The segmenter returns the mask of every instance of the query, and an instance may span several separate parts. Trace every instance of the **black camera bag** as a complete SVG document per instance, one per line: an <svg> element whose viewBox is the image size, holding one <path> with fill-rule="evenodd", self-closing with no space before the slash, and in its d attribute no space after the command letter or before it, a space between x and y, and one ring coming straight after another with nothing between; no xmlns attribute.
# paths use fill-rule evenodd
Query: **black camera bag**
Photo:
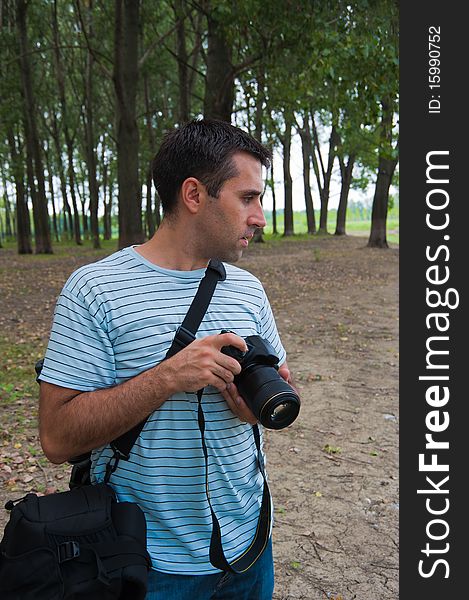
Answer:
<svg viewBox="0 0 469 600"><path fill-rule="evenodd" d="M16 501L8 501L4 508L11 511L0 546L0 600L143 600L146 596L148 571L151 567L151 560L146 548L146 520L138 504L118 501L112 488L107 484L121 459L128 460L133 446L145 424L145 420L111 443L114 454L107 466L104 482L92 485L90 481L90 452L71 461L73 465L69 491L39 497L32 493ZM225 277L225 269L219 261L211 260L183 323L178 329L166 357L170 357L193 341L197 330L211 300L217 282ZM39 375L42 364L35 368Z"/></svg>
<svg viewBox="0 0 469 600"><path fill-rule="evenodd" d="M143 600L146 594L147 574L151 564L146 548L146 524L144 514L136 504L127 502L118 503L111 487L103 483L75 488L70 491L40 497L31 493L14 505L1 542L0 577L0 597L4 600L109 600L114 599Z"/></svg>

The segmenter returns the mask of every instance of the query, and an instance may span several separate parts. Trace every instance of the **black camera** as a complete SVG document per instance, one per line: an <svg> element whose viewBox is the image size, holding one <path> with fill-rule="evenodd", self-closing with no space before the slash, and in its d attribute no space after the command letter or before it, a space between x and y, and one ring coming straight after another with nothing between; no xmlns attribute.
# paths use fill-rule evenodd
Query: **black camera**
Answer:
<svg viewBox="0 0 469 600"><path fill-rule="evenodd" d="M225 346L220 350L226 355L236 359L241 364L241 373L235 376L234 381L241 395L245 400L250 409L263 426L270 429L281 429L291 424L297 418L300 408L300 400L298 395L295 391L278 373L278 359L272 346L268 341L257 335L253 335L244 338L248 348L245 353L232 346ZM221 333L233 333L224 329Z"/></svg>

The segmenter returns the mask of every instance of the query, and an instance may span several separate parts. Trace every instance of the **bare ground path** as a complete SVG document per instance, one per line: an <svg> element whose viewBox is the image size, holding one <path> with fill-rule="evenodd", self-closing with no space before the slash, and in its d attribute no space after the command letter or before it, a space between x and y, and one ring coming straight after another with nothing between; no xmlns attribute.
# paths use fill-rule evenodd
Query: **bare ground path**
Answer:
<svg viewBox="0 0 469 600"><path fill-rule="evenodd" d="M330 236L303 241L290 241L253 245L238 265L251 270L265 284L297 384L302 394L302 409L296 422L285 431L267 432L266 441L269 473L275 508L274 547L276 570L275 600L397 600L398 589L398 249L382 250L367 249L363 238ZM21 257L8 250L0 250L0 334L2 353L0 399L0 507L7 498L20 497L26 491L48 492L66 488L67 467L51 465L42 457L36 431L37 391L34 384L23 382L33 380L32 363L44 350L56 297L69 273L81 264L95 260L99 254L88 249L77 249L72 256L63 252L51 257ZM7 512L0 509L0 526L6 522ZM11 385L12 374L17 374L19 385Z"/></svg>

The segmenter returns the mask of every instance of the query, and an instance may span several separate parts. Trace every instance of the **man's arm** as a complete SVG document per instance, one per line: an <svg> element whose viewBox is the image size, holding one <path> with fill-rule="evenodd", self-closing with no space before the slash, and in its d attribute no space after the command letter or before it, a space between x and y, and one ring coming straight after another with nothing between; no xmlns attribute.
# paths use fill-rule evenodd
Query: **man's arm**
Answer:
<svg viewBox="0 0 469 600"><path fill-rule="evenodd" d="M171 358L163 361L158 365L117 386L89 392L83 392L50 384L46 382L41 382L39 413L40 437L44 453L53 463L60 463L108 443L132 428L161 406L169 397L178 392L195 392L208 385L212 385L225 395L227 386L240 371L240 364L220 351L223 346L232 345L243 351L247 349L243 339L232 333L209 336L195 341ZM235 405L230 407L243 421L251 418L249 409Z"/></svg>

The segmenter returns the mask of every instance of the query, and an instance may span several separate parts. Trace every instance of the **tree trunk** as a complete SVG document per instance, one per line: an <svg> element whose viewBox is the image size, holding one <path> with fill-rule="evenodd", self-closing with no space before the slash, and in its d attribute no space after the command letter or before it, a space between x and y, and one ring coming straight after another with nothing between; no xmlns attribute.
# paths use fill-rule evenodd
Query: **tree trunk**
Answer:
<svg viewBox="0 0 469 600"><path fill-rule="evenodd" d="M335 125L332 125L329 141L329 149L328 154L327 167L325 167L320 147L320 142L314 118L312 114L312 125L314 148L312 155L313 165L318 185L321 205L320 210L320 221L318 233L327 234L328 202L329 204L330 186L333 166L336 154L336 150L339 140Z"/></svg>
<svg viewBox="0 0 469 600"><path fill-rule="evenodd" d="M312 234L316 233L316 225L313 199L311 191L310 173L311 161L312 142L307 119L306 117L304 120L304 129L299 128L298 131L299 131L302 144L303 170L303 176L307 225L308 234Z"/></svg>
<svg viewBox="0 0 469 600"><path fill-rule="evenodd" d="M50 161L49 150L45 150L45 154L47 170L48 174L48 183L50 200L52 208L52 217L53 229L55 237L56 242L60 241L59 231L58 230L57 213L55 203L55 194L53 184L53 174Z"/></svg>
<svg viewBox="0 0 469 600"><path fill-rule="evenodd" d="M16 193L16 231L17 249L19 254L32 254L32 247L30 217L26 192L25 191L25 182L24 159L20 144L17 144L13 127L10 123L6 129L6 136L10 152L10 166ZM16 8L12 2L7 6L2 6L2 13L0 16L0 27L5 27L12 34L16 23ZM17 51L18 47L12 49L13 53Z"/></svg>
<svg viewBox="0 0 469 600"><path fill-rule="evenodd" d="M83 236L85 240L89 240L90 236L89 226L88 221L88 216L86 208L86 194L84 180L82 184L82 190L80 194L79 185L77 182L77 194L80 201L81 206L82 226L83 232Z"/></svg>
<svg viewBox="0 0 469 600"><path fill-rule="evenodd" d="M189 102L190 92L188 72L188 58L186 42L185 15L185 7L186 3L182 0L175 0L174 7L175 17L177 21L176 32L177 57L178 63L179 94L178 115L179 124L186 123L189 119Z"/></svg>
<svg viewBox="0 0 469 600"><path fill-rule="evenodd" d="M146 202L145 219L148 236L150 238L155 234L155 220L152 205L152 188L153 184L152 177L152 159L149 162L147 170L146 187ZM147 73L144 74L144 93L147 129L149 146L152 158L155 153L155 140L149 96L149 86Z"/></svg>
<svg viewBox="0 0 469 600"><path fill-rule="evenodd" d="M63 230L67 239L72 239L73 235L73 218L70 204L68 201L66 176L65 174L62 156L62 149L56 116L52 114L52 137L54 142L56 153L57 168L59 177L63 207Z"/></svg>
<svg viewBox="0 0 469 600"><path fill-rule="evenodd" d="M12 225L12 214L8 192L8 188L6 182L6 178L4 172L2 168L3 193L4 204L5 212L5 236L7 241L10 241L14 236L14 224Z"/></svg>
<svg viewBox="0 0 469 600"><path fill-rule="evenodd" d="M53 176L50 170L48 174L49 184L50 199L53 213L52 216L53 229L54 233L56 242L59 242L60 240L58 225L57 213L55 203L55 195L53 187Z"/></svg>
<svg viewBox="0 0 469 600"><path fill-rule="evenodd" d="M265 93L265 65L261 63L257 79L257 90L255 112L255 132L254 136L260 144L262 142L263 118L263 109ZM253 239L254 243L264 243L263 233L264 233L263 228L258 228L255 232Z"/></svg>
<svg viewBox="0 0 469 600"><path fill-rule="evenodd" d="M292 178L290 169L291 147L291 134L292 124L290 120L286 120L285 125L285 133L282 140L283 148L283 161L284 183L284 236L289 236L294 235L293 206Z"/></svg>
<svg viewBox="0 0 469 600"><path fill-rule="evenodd" d="M31 71L29 61L29 48L27 36L27 29L26 16L28 3L24 0L17 0L16 11L20 54L19 58L24 104L24 121L27 152L31 159L30 166L31 171L29 179L32 187L33 213L35 232L35 253L53 253L51 242L47 201L45 190L44 172L36 120L36 104L33 89Z"/></svg>
<svg viewBox="0 0 469 600"><path fill-rule="evenodd" d="M98 249L100 248L98 212L99 195L97 177L97 162L95 144L93 113L93 58L92 54L88 49L86 60L85 95L85 126L86 148L89 193L90 203L90 226L93 248ZM92 39L94 34L93 29L92 17L93 5L92 0L89 0L87 6L87 12L89 28L88 31L88 38Z"/></svg>
<svg viewBox="0 0 469 600"><path fill-rule="evenodd" d="M392 142L392 134L393 114L392 103L387 99L382 99L381 141L377 178L372 208L372 218L370 234L367 247L388 248L386 236L386 226L389 197L389 189L392 182L392 178L398 161L397 157L390 157L393 153Z"/></svg>
<svg viewBox="0 0 469 600"><path fill-rule="evenodd" d="M380 155L377 179L375 189L372 208L372 218L370 235L367 246L379 248L388 248L386 236L386 225L388 208L389 194L389 190L394 172L397 163L397 159L387 159Z"/></svg>
<svg viewBox="0 0 469 600"><path fill-rule="evenodd" d="M76 245L82 245L80 222L76 190L76 181L73 160L73 143L68 133L67 126L64 129L67 149L68 165L68 177L70 194L72 202L73 214L74 237Z"/></svg>
<svg viewBox="0 0 469 600"><path fill-rule="evenodd" d="M351 153L348 158L347 164L345 164L343 157L339 155L339 161L341 173L341 188L337 216L335 235L339 236L342 235L346 235L346 216L348 199L352 178L353 168L355 160L355 156Z"/></svg>
<svg viewBox="0 0 469 600"><path fill-rule="evenodd" d="M111 195L112 191L108 175L109 166L106 162L106 149L105 138L104 135L101 144L101 162L100 166L102 186L103 202L103 207L104 211L103 218L103 240L110 240L112 232L111 231ZM107 201L108 193L109 195L109 201Z"/></svg>
<svg viewBox="0 0 469 600"><path fill-rule="evenodd" d="M75 188L75 178L73 160L73 142L67 122L67 107L65 91L65 75L60 52L59 31L57 13L57 1L54 0L52 11L52 29L54 44L54 58L57 81L57 85L61 108L61 116L66 147L68 164L67 171L70 194L72 202L73 214L73 232L76 244L81 246L82 242L81 239L80 222L77 202ZM58 154L62 151L59 147ZM65 192L62 188L62 194Z"/></svg>
<svg viewBox="0 0 469 600"><path fill-rule="evenodd" d="M278 233L277 228L276 201L274 173L273 162L273 160L271 165L272 197L272 222L273 234L275 235Z"/></svg>
<svg viewBox="0 0 469 600"><path fill-rule="evenodd" d="M206 79L204 101L204 117L216 119L231 122L234 98L234 72L232 62L231 48L228 43L222 24L211 16L210 11L210 7L208 7L207 14L207 21L208 25L207 36L208 43L207 54L207 62Z"/></svg>
<svg viewBox="0 0 469 600"><path fill-rule="evenodd" d="M138 167L139 135L136 117L136 100L138 77L138 41L140 0L115 0L115 34L114 47L115 51L114 72L114 84L116 99L117 153L117 162L119 237L119 248L143 242L143 233L141 207L141 198Z"/></svg>
<svg viewBox="0 0 469 600"><path fill-rule="evenodd" d="M157 229L161 224L161 216L162 218L161 211L161 202L160 198L158 194L156 194L155 197L155 205L154 212L156 227Z"/></svg>
<svg viewBox="0 0 469 600"><path fill-rule="evenodd" d="M197 69L200 59L202 51L203 41L205 37L204 16L202 11L198 11L195 20L191 19L191 24L192 24L195 36L194 45L191 54L192 55L188 77L188 84L189 94L188 98L189 106L188 110L191 114L191 99L197 76Z"/></svg>
<svg viewBox="0 0 469 600"><path fill-rule="evenodd" d="M150 163L147 170L146 187L146 199L145 216L146 230L148 238L152 238L156 230L152 204L152 172L151 163Z"/></svg>
<svg viewBox="0 0 469 600"><path fill-rule="evenodd" d="M108 170L108 166L106 164L103 169L103 182L104 204L104 215L103 219L104 239L109 241L112 237L112 221L111 217L112 207L112 196L113 190L112 181L109 181L109 190L107 191ZM106 202L106 195L108 195L108 199Z"/></svg>

